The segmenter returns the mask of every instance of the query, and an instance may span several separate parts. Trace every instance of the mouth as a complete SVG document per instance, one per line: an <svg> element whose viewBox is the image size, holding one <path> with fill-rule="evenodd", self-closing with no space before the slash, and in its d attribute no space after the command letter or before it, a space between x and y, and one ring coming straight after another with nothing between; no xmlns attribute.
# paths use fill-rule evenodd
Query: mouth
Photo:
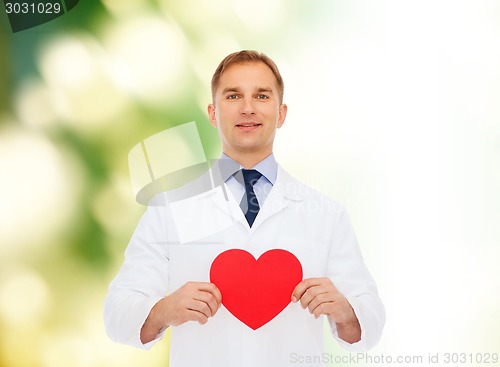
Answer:
<svg viewBox="0 0 500 367"><path fill-rule="evenodd" d="M246 123L241 123L236 125L236 127L240 129L240 130L249 131L256 129L261 126L263 125L259 123L248 122L244 122Z"/></svg>

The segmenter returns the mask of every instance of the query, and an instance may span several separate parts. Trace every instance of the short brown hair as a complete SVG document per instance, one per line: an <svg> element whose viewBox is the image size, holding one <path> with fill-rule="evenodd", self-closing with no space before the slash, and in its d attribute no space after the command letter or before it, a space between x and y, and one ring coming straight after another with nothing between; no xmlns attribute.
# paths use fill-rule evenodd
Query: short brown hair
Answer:
<svg viewBox="0 0 500 367"><path fill-rule="evenodd" d="M277 80L280 103L283 101L284 89L284 82L276 64L275 64L273 60L263 53L252 50L244 50L235 52L225 57L218 66L212 78L211 85L212 97L214 100L216 90L218 86L219 80L224 71L231 65L252 62L262 62L270 68Z"/></svg>

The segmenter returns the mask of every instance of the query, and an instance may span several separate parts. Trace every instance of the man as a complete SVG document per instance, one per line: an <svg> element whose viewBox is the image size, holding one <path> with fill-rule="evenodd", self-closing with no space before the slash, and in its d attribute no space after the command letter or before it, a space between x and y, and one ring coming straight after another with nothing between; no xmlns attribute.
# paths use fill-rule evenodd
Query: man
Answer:
<svg viewBox="0 0 500 367"><path fill-rule="evenodd" d="M323 318L328 321L332 334L345 349L356 351L365 351L378 343L385 320L383 306L377 294L376 286L364 264L348 217L343 207L290 177L276 162L272 152L276 130L283 126L288 108L283 102L283 80L274 62L265 55L252 51L241 51L225 57L212 78L212 102L208 107L210 122L218 130L223 150L218 172L223 184L202 194L174 202L165 197L165 206L148 207L127 249L125 263L110 287L105 303L105 322L109 336L116 341L147 349L161 338L166 328L172 327L171 362L172 367L201 365L226 366L269 366L320 365L323 348ZM209 280L210 265L219 254L230 249L243 249L257 258L270 249L286 249L300 261L304 276L290 295L291 303L269 322L254 331L236 318L222 305L224 294Z"/></svg>

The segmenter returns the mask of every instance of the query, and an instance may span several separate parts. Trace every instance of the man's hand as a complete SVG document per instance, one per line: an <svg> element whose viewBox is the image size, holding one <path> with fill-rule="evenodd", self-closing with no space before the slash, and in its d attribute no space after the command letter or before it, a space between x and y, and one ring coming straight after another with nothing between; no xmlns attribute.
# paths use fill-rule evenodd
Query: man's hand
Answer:
<svg viewBox="0 0 500 367"><path fill-rule="evenodd" d="M347 300L338 290L328 277L314 278L305 279L297 285L292 294L292 301L296 302L300 301L301 305L317 318L321 315L327 315L331 321L335 322L337 327L337 331L340 338L349 343L358 342L361 338L361 329L357 318L350 304Z"/></svg>
<svg viewBox="0 0 500 367"><path fill-rule="evenodd" d="M208 320L208 318L214 316L221 304L222 298L220 291L214 284L205 282L188 282L171 294L158 302L152 309L141 330L141 342L145 344L155 339L162 328L169 326L177 326L189 321L196 321L204 325Z"/></svg>

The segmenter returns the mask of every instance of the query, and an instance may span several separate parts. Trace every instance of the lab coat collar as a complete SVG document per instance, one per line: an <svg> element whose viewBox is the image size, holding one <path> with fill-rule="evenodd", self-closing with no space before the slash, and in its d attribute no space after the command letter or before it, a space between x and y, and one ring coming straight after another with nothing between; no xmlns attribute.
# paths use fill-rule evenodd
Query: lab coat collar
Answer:
<svg viewBox="0 0 500 367"><path fill-rule="evenodd" d="M179 242L184 243L206 237L224 230L237 223L251 235L271 217L303 200L304 193L300 192L301 184L278 166L278 170L276 182L263 205L252 226L249 226L241 209L226 184L220 181L220 176L214 169L206 174L211 174L212 188L199 193L199 182L194 185L196 189L185 191L195 195L182 195L183 199L175 201L170 201L170 208L173 219L178 230ZM193 226L194 222L198 225Z"/></svg>
<svg viewBox="0 0 500 367"><path fill-rule="evenodd" d="M259 212L251 228L249 226L241 209L225 184L218 188L217 193L210 195L215 205L232 217L236 220L251 232L255 231L261 224L274 215L280 212L293 203L298 202L303 200L302 194L299 191L300 184L278 165L278 169L276 181Z"/></svg>

